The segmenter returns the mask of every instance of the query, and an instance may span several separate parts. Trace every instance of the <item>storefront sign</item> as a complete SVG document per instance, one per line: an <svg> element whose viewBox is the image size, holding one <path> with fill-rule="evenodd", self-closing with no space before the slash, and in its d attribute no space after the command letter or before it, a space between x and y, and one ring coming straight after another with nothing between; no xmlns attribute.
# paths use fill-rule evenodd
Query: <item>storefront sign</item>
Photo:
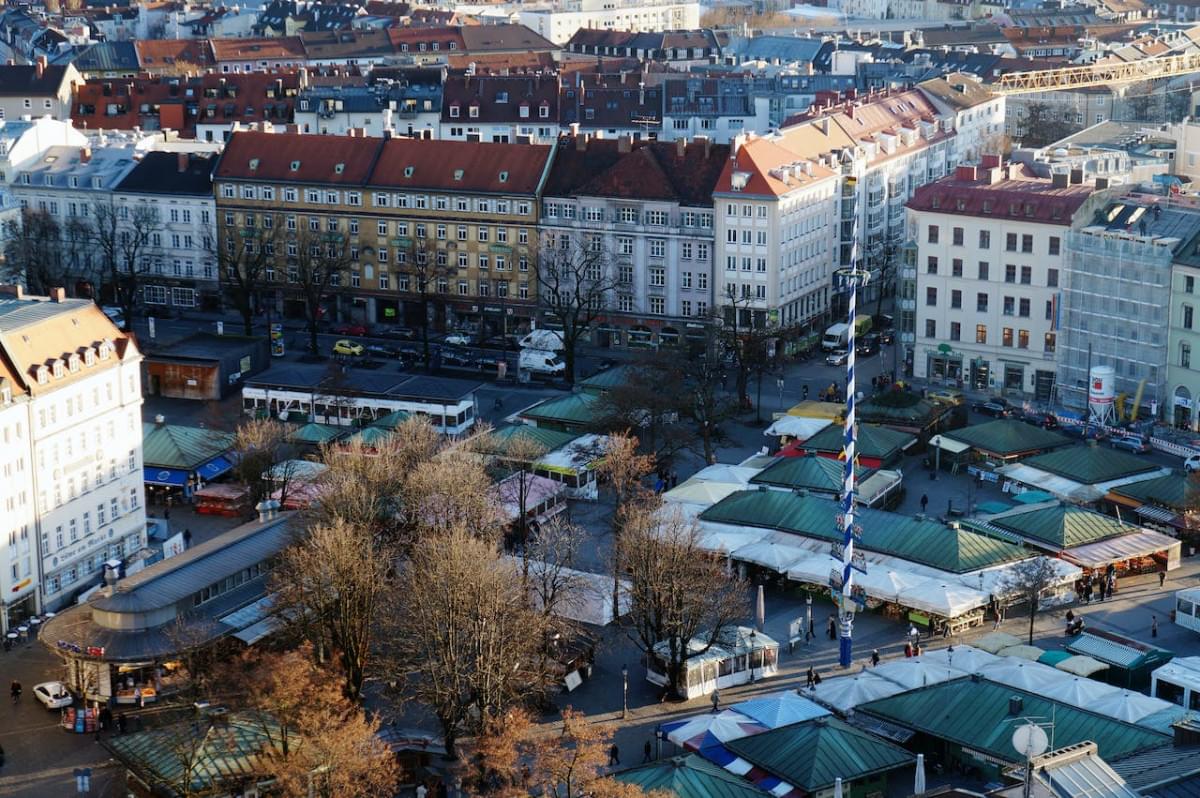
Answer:
<svg viewBox="0 0 1200 798"><path fill-rule="evenodd" d="M1190 398L1181 396L1174 396L1174 402L1175 406L1191 409L1192 405L1192 402Z"/></svg>
<svg viewBox="0 0 1200 798"><path fill-rule="evenodd" d="M11 591L15 593L18 592L31 584L32 580L31 578L27 578L12 587Z"/></svg>

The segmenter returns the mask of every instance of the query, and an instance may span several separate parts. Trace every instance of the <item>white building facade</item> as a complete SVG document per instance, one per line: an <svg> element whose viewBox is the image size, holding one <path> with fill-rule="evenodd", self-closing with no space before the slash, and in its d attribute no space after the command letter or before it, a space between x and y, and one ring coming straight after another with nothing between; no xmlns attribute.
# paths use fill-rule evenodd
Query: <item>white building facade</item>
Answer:
<svg viewBox="0 0 1200 798"><path fill-rule="evenodd" d="M633 0L564 0L543 5L519 6L518 21L556 44L565 44L581 28L607 29L618 31L653 32L668 30L690 30L700 27L700 4L694 0L650 0L644 3Z"/></svg>

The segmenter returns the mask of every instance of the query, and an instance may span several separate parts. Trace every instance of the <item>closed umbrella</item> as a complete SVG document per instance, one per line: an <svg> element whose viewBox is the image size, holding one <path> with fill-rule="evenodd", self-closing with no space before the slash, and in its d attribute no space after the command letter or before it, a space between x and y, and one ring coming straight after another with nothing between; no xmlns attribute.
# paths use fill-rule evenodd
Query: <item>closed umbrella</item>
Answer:
<svg viewBox="0 0 1200 798"><path fill-rule="evenodd" d="M834 798L843 798L842 778L839 777L835 778L834 794Z"/></svg>
<svg viewBox="0 0 1200 798"><path fill-rule="evenodd" d="M756 626L758 632L764 632L765 616L765 609L764 586L760 584L757 591L756 616Z"/></svg>
<svg viewBox="0 0 1200 798"><path fill-rule="evenodd" d="M914 783L914 795L922 795L926 790L926 780L924 764L924 754L917 754L915 778Z"/></svg>

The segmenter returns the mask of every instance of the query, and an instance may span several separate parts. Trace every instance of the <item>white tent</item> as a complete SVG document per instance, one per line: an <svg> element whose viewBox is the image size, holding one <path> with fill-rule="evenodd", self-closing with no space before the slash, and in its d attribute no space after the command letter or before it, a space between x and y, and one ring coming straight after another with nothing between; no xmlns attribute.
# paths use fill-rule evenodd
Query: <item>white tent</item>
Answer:
<svg viewBox="0 0 1200 798"><path fill-rule="evenodd" d="M821 704L843 713L858 706L875 700L892 696L905 691L900 685L869 672L865 672L852 676L846 676L827 679L815 687L806 689L803 694Z"/></svg>
<svg viewBox="0 0 1200 798"><path fill-rule="evenodd" d="M745 483L735 482L719 482L692 478L663 494L662 499L667 502L710 506L720 501L731 494L745 489Z"/></svg>
<svg viewBox="0 0 1200 798"><path fill-rule="evenodd" d="M941 665L968 673L976 673L989 664L995 663L998 659L995 655L970 645L961 645L929 650L923 649L919 659L928 663Z"/></svg>
<svg viewBox="0 0 1200 798"><path fill-rule="evenodd" d="M1112 694L1120 692L1120 689L1091 679L1075 676L1070 679L1051 686L1044 693L1045 697L1054 699L1081 708L1091 708L1095 702Z"/></svg>
<svg viewBox="0 0 1200 798"><path fill-rule="evenodd" d="M927 612L947 618L954 618L978 608L986 606L988 602L988 596L980 591L969 588L959 583L928 580L903 590L899 595L898 602L903 606Z"/></svg>
<svg viewBox="0 0 1200 798"><path fill-rule="evenodd" d="M816 434L832 423L829 419L812 418L788 415L783 415L775 420L764 432L765 436L777 437L786 435L804 441Z"/></svg>
<svg viewBox="0 0 1200 798"><path fill-rule="evenodd" d="M710 551L726 554L743 547L766 539L772 534L770 531L748 527L733 527L725 525L705 525L700 532L698 542L699 546Z"/></svg>
<svg viewBox="0 0 1200 798"><path fill-rule="evenodd" d="M854 582L864 588L869 596L890 602L898 601L900 594L927 581L917 575L902 571L878 567L868 568L866 574L856 572L854 576Z"/></svg>
<svg viewBox="0 0 1200 798"><path fill-rule="evenodd" d="M770 541L760 541L739 548L731 552L732 559L754 564L786 574L790 565L806 557L807 552L799 548Z"/></svg>
<svg viewBox="0 0 1200 798"><path fill-rule="evenodd" d="M696 480L701 481L724 483L736 483L745 486L761 469L735 465L717 463L706 467L691 476L688 481Z"/></svg>
<svg viewBox="0 0 1200 798"><path fill-rule="evenodd" d="M967 675L964 671L933 662L928 662L918 658L887 661L869 672L893 682L906 689L914 689L955 679Z"/></svg>
<svg viewBox="0 0 1200 798"><path fill-rule="evenodd" d="M531 580L536 581L544 571L547 575L547 583L552 578L561 592L555 614L574 621L600 626L613 622L613 580L611 576L584 572L566 568L553 569L541 560L530 560L528 564ZM629 594L629 582L622 578L620 600L622 614L628 610ZM526 566L519 557L508 557L519 573ZM540 609L540 598L531 584L532 599Z"/></svg>
<svg viewBox="0 0 1200 798"><path fill-rule="evenodd" d="M996 662L982 667L978 672L987 679L1016 688L1039 694L1043 694L1052 687L1071 677L1063 672L1043 664L1013 657L999 657Z"/></svg>
<svg viewBox="0 0 1200 798"><path fill-rule="evenodd" d="M1173 705L1160 699L1152 698L1146 695L1128 690L1119 690L1089 705L1089 709L1100 714L1131 723L1135 723L1148 716L1168 708Z"/></svg>

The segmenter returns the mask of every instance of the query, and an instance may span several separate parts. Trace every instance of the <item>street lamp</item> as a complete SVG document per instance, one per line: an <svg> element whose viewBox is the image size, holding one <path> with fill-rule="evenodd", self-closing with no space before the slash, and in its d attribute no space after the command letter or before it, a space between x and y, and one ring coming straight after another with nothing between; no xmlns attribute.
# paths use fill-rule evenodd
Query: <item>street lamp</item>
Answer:
<svg viewBox="0 0 1200 798"><path fill-rule="evenodd" d="M809 639L809 635L813 628L812 611L813 601L813 597L811 593L806 593L806 621L807 625L804 633L806 644Z"/></svg>
<svg viewBox="0 0 1200 798"><path fill-rule="evenodd" d="M628 669L627 665L623 664L621 670L623 690L622 719L626 718L628 705Z"/></svg>
<svg viewBox="0 0 1200 798"><path fill-rule="evenodd" d="M756 648L756 631L752 630L750 634L750 648L748 666L749 664L749 681L752 685L755 681L754 672L754 656Z"/></svg>

